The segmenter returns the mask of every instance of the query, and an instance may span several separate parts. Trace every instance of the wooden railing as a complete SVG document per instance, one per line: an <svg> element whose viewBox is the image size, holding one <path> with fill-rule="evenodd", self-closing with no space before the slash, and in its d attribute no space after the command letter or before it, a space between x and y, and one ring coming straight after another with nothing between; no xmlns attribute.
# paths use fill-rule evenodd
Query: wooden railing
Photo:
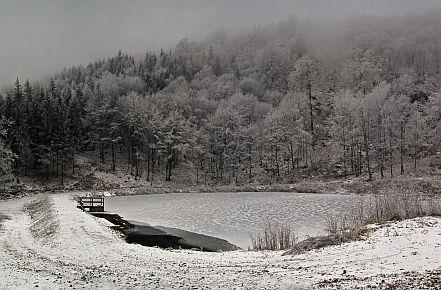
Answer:
<svg viewBox="0 0 441 290"><path fill-rule="evenodd" d="M79 197L77 200L79 204L79 206L78 207L84 211L93 212L104 212L104 198L102 197Z"/></svg>

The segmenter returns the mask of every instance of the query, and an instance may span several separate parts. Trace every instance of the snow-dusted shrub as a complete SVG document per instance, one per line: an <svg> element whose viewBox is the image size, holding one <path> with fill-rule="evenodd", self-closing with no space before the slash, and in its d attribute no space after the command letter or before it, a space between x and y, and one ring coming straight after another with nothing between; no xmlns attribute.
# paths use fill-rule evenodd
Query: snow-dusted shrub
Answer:
<svg viewBox="0 0 441 290"><path fill-rule="evenodd" d="M266 219L263 230L255 236L251 236L252 248L250 249L259 251L264 250L283 250L287 249L292 248L296 241L296 237L294 232L292 228L287 226L281 225L276 222L272 222Z"/></svg>

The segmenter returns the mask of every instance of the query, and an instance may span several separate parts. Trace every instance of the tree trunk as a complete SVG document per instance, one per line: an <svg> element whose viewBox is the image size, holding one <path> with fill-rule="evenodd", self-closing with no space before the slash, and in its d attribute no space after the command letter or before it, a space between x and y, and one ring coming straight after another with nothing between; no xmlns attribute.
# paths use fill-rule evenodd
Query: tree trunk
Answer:
<svg viewBox="0 0 441 290"><path fill-rule="evenodd" d="M291 162L292 170L294 170L294 165L295 167L294 163L295 159L294 154L292 141L290 139L289 144L288 151L289 151Z"/></svg>
<svg viewBox="0 0 441 290"><path fill-rule="evenodd" d="M414 158L414 168L416 172L417 168L417 157L418 153L417 148L416 146L418 145L415 145Z"/></svg>
<svg viewBox="0 0 441 290"><path fill-rule="evenodd" d="M390 127L389 130L389 155L390 171L390 177L393 178L393 154L392 137L392 132Z"/></svg>
<svg viewBox="0 0 441 290"><path fill-rule="evenodd" d="M59 154L57 151L56 158L56 178L60 177L59 176Z"/></svg>
<svg viewBox="0 0 441 290"><path fill-rule="evenodd" d="M150 147L147 146L146 151L147 154L146 159L147 163L146 165L147 169L147 173L146 180L149 181L150 177L150 162L151 156L150 158L151 153L150 155L150 149L151 151Z"/></svg>
<svg viewBox="0 0 441 290"><path fill-rule="evenodd" d="M342 146L343 152L343 165L344 177L346 180L347 176L347 168L346 145L346 137L345 132L343 129L342 136L343 142Z"/></svg>
<svg viewBox="0 0 441 290"><path fill-rule="evenodd" d="M404 173L404 123L402 120L400 123L400 172L402 176Z"/></svg>
<svg viewBox="0 0 441 290"><path fill-rule="evenodd" d="M165 169L165 179L166 181L170 181L171 180L171 176L172 158L172 152L171 145L168 145L167 148L167 157Z"/></svg>
<svg viewBox="0 0 441 290"><path fill-rule="evenodd" d="M358 146L358 163L359 169L358 167L359 173L358 171L358 176L361 176L362 174L362 147L359 143Z"/></svg>
<svg viewBox="0 0 441 290"><path fill-rule="evenodd" d="M64 185L64 162L62 162L61 167L61 184Z"/></svg>
<svg viewBox="0 0 441 290"><path fill-rule="evenodd" d="M365 118L364 119L364 115L362 112L362 118L363 118L362 122L363 136L364 147L366 155L366 162L368 173L369 181L373 180L372 179L372 175L370 163L370 153L369 138L368 125ZM369 118L369 114L367 118L368 120Z"/></svg>
<svg viewBox="0 0 441 290"><path fill-rule="evenodd" d="M314 169L315 165L315 141L314 122L313 103L312 86L310 82L308 84L308 89L310 116L310 121L311 141L311 165Z"/></svg>
<svg viewBox="0 0 441 290"><path fill-rule="evenodd" d="M136 181L139 175L139 154L138 147L136 147L135 150L135 179Z"/></svg>
<svg viewBox="0 0 441 290"><path fill-rule="evenodd" d="M100 143L100 153L99 151L100 158L100 162L103 163L104 163L104 148L102 140Z"/></svg>
<svg viewBox="0 0 441 290"><path fill-rule="evenodd" d="M112 169L114 172L116 168L115 159L115 142L112 142Z"/></svg>
<svg viewBox="0 0 441 290"><path fill-rule="evenodd" d="M310 118L310 127L311 135L313 140L312 142L314 145L314 127L313 110L313 100L312 91L312 87L311 83L308 83L307 87L308 91L309 100Z"/></svg>
<svg viewBox="0 0 441 290"><path fill-rule="evenodd" d="M377 157L379 161L379 165L380 177L383 178L384 178L384 166L385 146L385 133L384 129L381 124L381 122L378 122L378 127L379 129L377 131L378 138L377 142L379 147L377 150L378 151L378 155Z"/></svg>
<svg viewBox="0 0 441 290"><path fill-rule="evenodd" d="M251 148L252 150L251 146L252 148L251 144L251 140L250 139L250 144L248 149L248 153L249 157L248 155L249 171L249 179L251 182L252 176L252 157L251 152L252 154L251 150L252 152Z"/></svg>
<svg viewBox="0 0 441 290"><path fill-rule="evenodd" d="M197 163L195 167L196 167L196 184L199 184L199 166Z"/></svg>

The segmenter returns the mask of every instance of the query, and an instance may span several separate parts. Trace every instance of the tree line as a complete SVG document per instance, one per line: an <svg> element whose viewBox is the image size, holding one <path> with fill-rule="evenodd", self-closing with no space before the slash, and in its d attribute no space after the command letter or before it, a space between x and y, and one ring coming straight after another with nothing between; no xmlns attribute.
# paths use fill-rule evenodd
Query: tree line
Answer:
<svg viewBox="0 0 441 290"><path fill-rule="evenodd" d="M436 11L421 15L349 20L322 26L291 18L281 23L234 33L219 30L203 41L181 40L172 51L147 52L142 58L119 52L116 56L83 66L70 67L55 75L47 82L30 82L17 79L14 85L3 90L0 95L0 176L7 180L12 172L17 176L28 175L64 179L67 173L75 170L75 155L94 151L100 163L109 170L123 169L136 178L172 180L175 168L184 167L194 183L289 182L312 176L331 177L365 176L370 180L376 177L392 177L416 169L420 158L439 149L441 123L440 57L441 47L441 11Z"/></svg>

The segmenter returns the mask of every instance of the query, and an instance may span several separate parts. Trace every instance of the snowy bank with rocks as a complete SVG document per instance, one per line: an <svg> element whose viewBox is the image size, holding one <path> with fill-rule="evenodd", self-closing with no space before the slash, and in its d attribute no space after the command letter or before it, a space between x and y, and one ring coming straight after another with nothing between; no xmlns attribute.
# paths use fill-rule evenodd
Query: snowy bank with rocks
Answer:
<svg viewBox="0 0 441 290"><path fill-rule="evenodd" d="M35 197L0 202L0 212L9 218L1 220L3 225L0 230L0 288L11 289L36 287L49 288L183 288L193 287L202 288L247 288L251 289L286 288L290 289L307 288L365 288L369 287L434 288L441 286L441 219L433 217L420 218L387 224L372 232L366 240L328 247L298 255L285 255L281 252L262 252L236 251L220 253L209 253L187 250L165 250L126 243L120 235L111 229L105 220L95 218L77 209L71 194L54 194L47 197L37 197L45 200L44 207L33 201Z"/></svg>

